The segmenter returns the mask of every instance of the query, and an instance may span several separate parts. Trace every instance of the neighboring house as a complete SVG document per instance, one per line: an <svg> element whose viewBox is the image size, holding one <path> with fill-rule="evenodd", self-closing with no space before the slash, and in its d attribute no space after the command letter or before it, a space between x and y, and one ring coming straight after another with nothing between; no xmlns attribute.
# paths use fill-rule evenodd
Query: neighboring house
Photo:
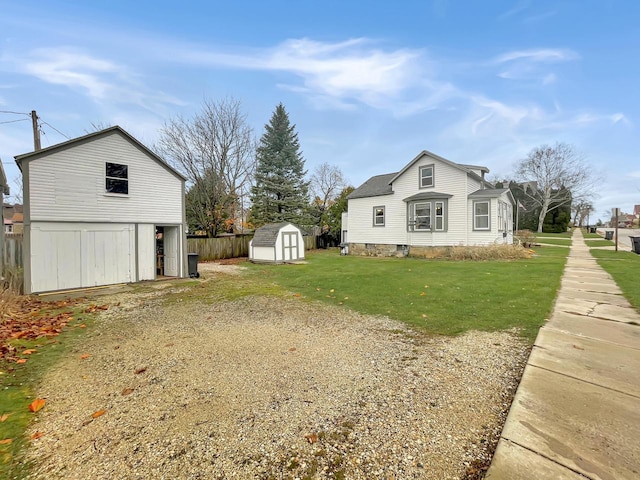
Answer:
<svg viewBox="0 0 640 480"><path fill-rule="evenodd" d="M12 205L10 204L3 204L4 229L5 233L10 233L23 234L23 206L19 204Z"/></svg>
<svg viewBox="0 0 640 480"><path fill-rule="evenodd" d="M4 195L9 195L10 191L5 173L1 159L0 160L0 200L4 201L3 200ZM0 276L4 276L5 240L5 230L0 228ZM4 214L3 217L4 220Z"/></svg>
<svg viewBox="0 0 640 480"><path fill-rule="evenodd" d="M160 276L187 277L184 198L185 178L120 127L116 126L40 150L15 157L23 176L24 202L24 291L28 293L152 280Z"/></svg>
<svg viewBox="0 0 640 480"><path fill-rule="evenodd" d="M252 262L259 263L284 263L305 259L304 242L302 234L299 228L288 222L282 222L264 225L256 230L253 238L249 244L249 258Z"/></svg>
<svg viewBox="0 0 640 480"><path fill-rule="evenodd" d="M424 150L399 172L375 176L368 180L349 195L346 223L343 219L342 239L347 245L349 254L402 256L425 248L462 245L483 245L513 242L513 214L515 202L509 188L496 189L483 178L489 170L485 167L455 163Z"/></svg>

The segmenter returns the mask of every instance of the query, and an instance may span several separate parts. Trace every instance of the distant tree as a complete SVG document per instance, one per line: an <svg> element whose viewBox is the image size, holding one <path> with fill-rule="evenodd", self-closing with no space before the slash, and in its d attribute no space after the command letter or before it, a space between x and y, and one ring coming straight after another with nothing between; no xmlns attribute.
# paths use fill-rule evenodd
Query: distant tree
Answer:
<svg viewBox="0 0 640 480"><path fill-rule="evenodd" d="M305 162L301 152L298 136L295 130L295 125L291 125L285 108L281 102L276 108L259 142L256 152L257 167L255 177L255 184L251 190L252 205L250 219L255 228L268 223L287 221L303 227L309 227L312 223L309 211L309 184L305 179L306 172L304 168Z"/></svg>
<svg viewBox="0 0 640 480"><path fill-rule="evenodd" d="M88 134L104 130L109 128L113 126L110 123L102 121L97 121L99 122L90 122L90 128L84 130Z"/></svg>
<svg viewBox="0 0 640 480"><path fill-rule="evenodd" d="M520 181L535 182L536 188L525 191L525 195L539 208L537 232L542 232L545 218L550 211L571 204L572 199L583 198L589 194L596 180L596 176L591 168L585 164L584 158L571 146L564 143L557 143L553 146L545 145L534 148L525 159L518 162L515 173Z"/></svg>
<svg viewBox="0 0 640 480"><path fill-rule="evenodd" d="M323 230L329 237L332 243L337 245L339 242L341 237L342 223L342 213L347 211L348 202L347 201L347 196L356 189L352 186L346 186L339 194L328 208L323 218Z"/></svg>
<svg viewBox="0 0 640 480"><path fill-rule="evenodd" d="M593 203L590 201L585 199L583 200L574 201L572 205L573 221L573 225L579 227L588 226L589 218L590 213L594 211Z"/></svg>
<svg viewBox="0 0 640 480"><path fill-rule="evenodd" d="M311 212L315 225L322 228L326 222L324 218L329 208L346 185L342 171L337 167L326 162L316 167L311 177L310 185L312 193ZM328 233L325 228L322 233Z"/></svg>
<svg viewBox="0 0 640 480"><path fill-rule="evenodd" d="M205 99L202 110L191 118L176 117L165 124L160 132L160 140L155 150L187 178L186 210L190 228L206 231L208 236L214 236L233 229L236 221L244 221L244 199L247 195L255 168L255 143L252 129L247 123L239 101L229 97L216 102Z"/></svg>

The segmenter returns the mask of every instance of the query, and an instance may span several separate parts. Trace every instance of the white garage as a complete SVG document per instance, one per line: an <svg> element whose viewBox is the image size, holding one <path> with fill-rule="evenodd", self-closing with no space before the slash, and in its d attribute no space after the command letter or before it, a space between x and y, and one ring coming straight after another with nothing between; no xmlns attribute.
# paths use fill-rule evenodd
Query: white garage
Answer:
<svg viewBox="0 0 640 480"><path fill-rule="evenodd" d="M296 261L304 259L304 240L300 229L292 224L287 222L268 224L256 230L254 236L249 245L249 257L252 262L261 263L283 263Z"/></svg>
<svg viewBox="0 0 640 480"><path fill-rule="evenodd" d="M23 173L24 195L24 255L25 293L31 293L152 280L161 277L186 277L186 254L184 196L184 178L158 157L119 127L108 129L15 158Z"/></svg>

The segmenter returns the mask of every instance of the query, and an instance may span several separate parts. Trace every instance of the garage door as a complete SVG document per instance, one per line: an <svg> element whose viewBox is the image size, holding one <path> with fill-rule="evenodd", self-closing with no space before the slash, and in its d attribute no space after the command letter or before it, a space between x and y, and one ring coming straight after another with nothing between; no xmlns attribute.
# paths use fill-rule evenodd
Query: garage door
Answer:
<svg viewBox="0 0 640 480"><path fill-rule="evenodd" d="M133 226L128 224L68 224L39 223L31 225L31 280L32 292L36 292L122 283L133 281L134 271L132 263L134 257L135 239Z"/></svg>

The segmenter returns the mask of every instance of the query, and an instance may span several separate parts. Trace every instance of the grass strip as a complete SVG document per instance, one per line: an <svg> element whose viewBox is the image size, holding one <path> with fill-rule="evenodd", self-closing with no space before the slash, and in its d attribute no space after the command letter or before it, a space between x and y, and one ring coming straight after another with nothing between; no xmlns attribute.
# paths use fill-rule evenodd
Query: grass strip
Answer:
<svg viewBox="0 0 640 480"><path fill-rule="evenodd" d="M615 281L622 291L624 295L633 307L640 312L640 281L637 280L640 276L640 255L634 253L629 251L619 251L591 249L590 253L596 258L599 265L612 276Z"/></svg>

